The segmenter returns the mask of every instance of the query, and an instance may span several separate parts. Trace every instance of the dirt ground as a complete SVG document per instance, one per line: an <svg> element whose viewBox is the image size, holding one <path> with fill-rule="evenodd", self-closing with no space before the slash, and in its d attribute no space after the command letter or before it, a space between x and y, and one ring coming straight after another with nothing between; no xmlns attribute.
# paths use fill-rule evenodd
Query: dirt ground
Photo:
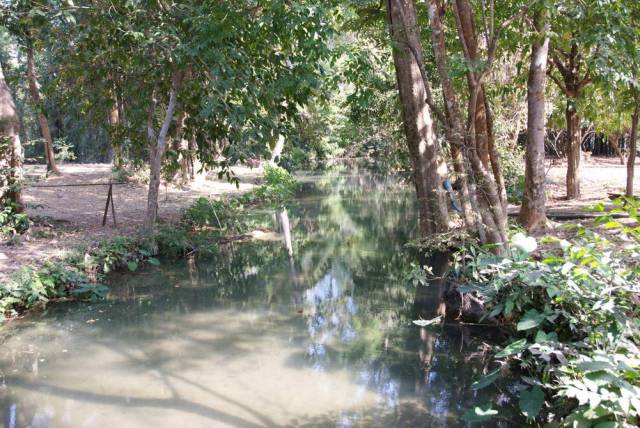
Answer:
<svg viewBox="0 0 640 428"><path fill-rule="evenodd" d="M70 250L85 243L90 243L107 237L136 234L142 226L146 205L147 185L140 183L130 183L112 186L117 225L113 225L111 210L108 215L106 227L101 226L107 197L108 186L68 187L35 187L68 184L108 183L111 178L111 164L70 164L61 166L62 176L54 176L34 183L24 191L23 196L29 216L36 219L34 226L14 243L0 245L0 283L21 266L43 263L47 259L61 257ZM233 167L233 171L240 180L239 188L213 174L199 176L188 188L161 185L158 216L160 222L169 223L178 221L183 210L199 197L220 197L246 192L252 189L262 176L262 168ZM44 176L44 166L31 166L26 168L27 177Z"/></svg>
<svg viewBox="0 0 640 428"><path fill-rule="evenodd" d="M600 201L609 201L608 194L613 193L624 194L626 186L626 165L621 165L618 158L591 158L587 161L581 161L581 188L582 196L579 200L565 201L566 191L565 183L566 175L566 162L553 165L548 161L547 185L547 193L549 197L549 208L556 210L568 210L572 209L579 210L593 205ZM637 195L640 190L640 173L639 166L637 163L634 185Z"/></svg>

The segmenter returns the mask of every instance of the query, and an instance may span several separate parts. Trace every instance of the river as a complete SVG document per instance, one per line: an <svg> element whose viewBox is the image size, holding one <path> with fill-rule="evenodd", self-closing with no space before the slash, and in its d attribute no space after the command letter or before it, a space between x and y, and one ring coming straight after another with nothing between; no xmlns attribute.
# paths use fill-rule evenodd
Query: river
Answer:
<svg viewBox="0 0 640 428"><path fill-rule="evenodd" d="M468 408L493 401L508 407L512 393L494 386L475 391L469 387L488 366L482 344L491 341L492 333L484 328L451 324L421 328L411 322L419 316L436 316L439 292L438 285L417 285L408 274L418 261L406 243L417 237L417 214L411 189L394 178L343 168L320 175L307 177L298 197L279 210L254 212L256 222L276 228L276 238L226 244L214 258L163 262L160 266L111 276L109 298L103 301L59 303L2 326L0 407L2 414L1 426L12 427L338 427L466 427L460 417ZM510 426L508 417L490 426Z"/></svg>

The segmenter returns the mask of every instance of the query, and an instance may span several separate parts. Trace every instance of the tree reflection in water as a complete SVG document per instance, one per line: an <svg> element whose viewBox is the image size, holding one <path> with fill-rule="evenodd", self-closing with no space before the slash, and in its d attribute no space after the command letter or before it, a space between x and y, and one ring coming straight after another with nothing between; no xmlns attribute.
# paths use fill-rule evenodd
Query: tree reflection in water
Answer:
<svg viewBox="0 0 640 428"><path fill-rule="evenodd" d="M412 192L395 178L374 175L351 167L307 179L299 198L273 212L259 212L252 214L279 233L280 240L229 244L216 258L167 263L144 272L115 276L111 301L96 307L113 322L106 327L92 325L101 341L114 348L131 342L156 359L143 362L146 368L159 371L165 379L185 379L186 374L174 371L174 367L197 367L207 358L220 362L232 354L242 359L246 346L265 340L273 346L288 348L282 369L328 374L347 373L355 391L333 412L286 415L291 426L461 426L460 416L469 406L482 404L502 393L507 406L509 395L493 386L474 393L469 387L487 366L478 345L491 340L489 332L453 324L419 328L411 320L437 316L443 284L434 280L427 286L414 286L405 276L418 256L404 246L417 235L417 221ZM231 333L224 332L214 343L204 338L219 326L207 326L208 319L223 321L218 315L207 318L221 309L240 318L254 312L261 323L238 324ZM53 307L42 321L53 325L84 324L82 306ZM189 341L180 350L180 362L157 343L167 337ZM446 267L443 260L430 260L435 272ZM374 405L359 406L372 393L376 396ZM277 415L260 414L264 421L276 420ZM7 409L21 398L5 399ZM182 397L175 407L187 408ZM261 369L255 368L258 383ZM280 349L258 350L277 353ZM6 361L4 369L16 363ZM284 391L294 397L298 391ZM252 403L244 403L243 412Z"/></svg>

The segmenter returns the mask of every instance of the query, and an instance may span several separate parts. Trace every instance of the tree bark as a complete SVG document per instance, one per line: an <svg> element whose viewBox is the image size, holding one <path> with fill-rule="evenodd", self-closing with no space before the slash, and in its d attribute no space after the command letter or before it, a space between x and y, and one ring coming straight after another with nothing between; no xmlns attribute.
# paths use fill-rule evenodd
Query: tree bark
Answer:
<svg viewBox="0 0 640 428"><path fill-rule="evenodd" d="M176 109L178 92L181 84L181 73L175 72L172 77L172 82L169 97L169 101L167 106L163 123L159 132L156 137L153 124L153 117L157 104L154 93L153 98L149 111L147 126L148 137L151 145L150 152L150 178L144 228L147 234L152 235L157 218L158 204L158 197L160 181L161 166L165 151L168 131Z"/></svg>
<svg viewBox="0 0 640 428"><path fill-rule="evenodd" d="M568 99L565 113L566 117L567 135L567 172L566 179L567 199L576 199L580 198L580 176L581 138L580 119L575 107L576 99Z"/></svg>
<svg viewBox="0 0 640 428"><path fill-rule="evenodd" d="M123 167L123 156L121 143L117 139L117 129L119 125L120 121L118 105L117 100L114 105L110 111L108 116L108 120L110 128L111 145L113 152L113 163L115 168L120 169Z"/></svg>
<svg viewBox="0 0 640 428"><path fill-rule="evenodd" d="M0 154L0 167L3 169L7 168L7 176L2 178L7 189L5 195L0 195L0 199L5 199L14 204L17 212L22 212L24 207L21 199L20 182L22 178L22 148L19 133L19 120L14 102L10 91L5 81L1 64L0 65L0 137L3 146L6 144L6 152Z"/></svg>
<svg viewBox="0 0 640 428"><path fill-rule="evenodd" d="M444 13L441 3L436 0L429 0L427 4L432 38L432 43L437 67L442 87L448 126L448 137L452 145L462 153L462 162L469 181L469 196L471 203L479 214L475 219L476 229L483 244L497 244L495 251L499 253L503 251L507 241L506 230L507 216L496 185L494 178L484 165L477 151L477 145L475 141L475 119L471 120L471 130L467 131L458 103L458 98L454 90L448 69L448 64L442 19ZM469 101L469 112L472 118L475 118L475 108L478 99L474 96ZM472 92L477 95L475 81Z"/></svg>
<svg viewBox="0 0 640 428"><path fill-rule="evenodd" d="M640 113L640 106L637 99L632 118L632 125L627 164L627 172L626 195L628 197L633 197L634 193L634 170L637 148L638 125Z"/></svg>
<svg viewBox="0 0 640 428"><path fill-rule="evenodd" d="M387 5L391 37L393 45L393 56L402 110L404 128L412 161L414 182L416 190L420 215L420 225L423 236L445 232L449 229L446 197L442 184L446 176L446 165L441 158L434 127L432 112L426 101L426 88L421 74L422 48L417 22L416 10L414 0L388 0Z"/></svg>
<svg viewBox="0 0 640 428"><path fill-rule="evenodd" d="M537 12L534 17L534 24L537 33L532 44L530 65L527 88L528 115L527 120L527 138L525 174L525 184L523 200L518 219L521 224L530 232L534 232L544 228L546 224L545 172L544 168L545 152L544 144L545 140L545 99L546 75L549 45L550 40L547 34L549 27L543 12ZM545 37L541 41L539 37Z"/></svg>
<svg viewBox="0 0 640 428"><path fill-rule="evenodd" d="M468 0L456 0L456 6L460 24L459 35L463 39L466 46L465 55L467 55L468 66L473 66L479 62L479 52L473 12ZM485 168L489 168L490 164L489 141L489 137L484 88L480 88L476 102L474 118L475 124L475 141L477 153ZM467 74L468 87L471 89L475 87L473 80L473 71L470 70Z"/></svg>
<svg viewBox="0 0 640 428"><path fill-rule="evenodd" d="M37 113L42 135L44 142L44 146L47 165L48 170L55 174L60 174L60 171L57 166L55 159L53 148L53 142L47 118L43 111L40 94L39 87L35 73L34 64L34 54L32 45L29 42L27 50L27 77L30 95L35 109Z"/></svg>
<svg viewBox="0 0 640 428"><path fill-rule="evenodd" d="M191 180L189 168L191 163L191 153L189 149L189 141L187 138L187 131L186 124L188 115L187 112L183 112L180 116L179 123L179 130L176 138L178 146L178 160L180 167L180 177L182 186L186 186Z"/></svg>
<svg viewBox="0 0 640 428"><path fill-rule="evenodd" d="M580 118L577 108L577 103L583 88L592 81L589 68L581 78L580 71L583 60L576 41L572 41L569 53L557 49L553 50L552 57L553 63L561 75L561 79L556 78L552 73L548 74L567 98L566 111L566 137L567 171L566 179L567 199L576 199L580 197L580 163L582 138L581 137ZM559 58L558 51L565 57L565 63Z"/></svg>
<svg viewBox="0 0 640 428"><path fill-rule="evenodd" d="M620 158L620 164L623 165L625 164L625 160L624 155L621 149L620 150L619 139L621 135L620 132L614 132L609 138L609 143L618 157Z"/></svg>

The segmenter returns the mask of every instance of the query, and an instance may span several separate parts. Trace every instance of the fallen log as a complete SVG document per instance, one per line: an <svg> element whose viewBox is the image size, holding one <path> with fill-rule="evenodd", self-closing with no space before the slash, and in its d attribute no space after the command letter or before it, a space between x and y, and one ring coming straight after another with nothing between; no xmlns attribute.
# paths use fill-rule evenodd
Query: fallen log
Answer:
<svg viewBox="0 0 640 428"><path fill-rule="evenodd" d="M591 219L599 217L603 215L608 215L612 217L617 219L624 218L629 218L628 214L624 213L593 212L587 211L583 212L579 211L547 211L546 215L548 219L557 220ZM507 213L511 217L517 217L520 211L511 211Z"/></svg>

